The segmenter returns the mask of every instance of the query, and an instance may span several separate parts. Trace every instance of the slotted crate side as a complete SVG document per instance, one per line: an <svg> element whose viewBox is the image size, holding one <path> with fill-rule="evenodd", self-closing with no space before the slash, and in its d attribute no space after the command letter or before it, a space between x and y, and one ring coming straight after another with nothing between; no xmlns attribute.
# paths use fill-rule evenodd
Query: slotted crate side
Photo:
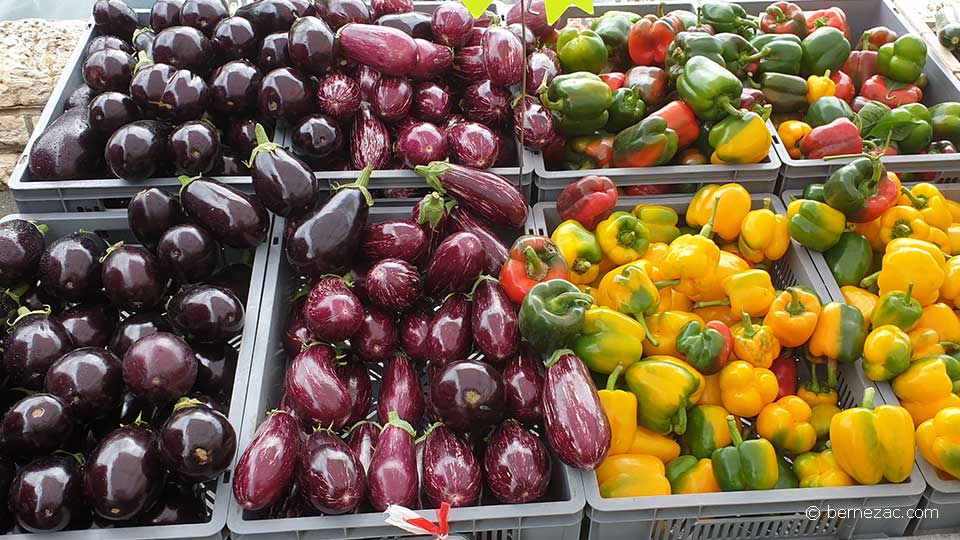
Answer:
<svg viewBox="0 0 960 540"><path fill-rule="evenodd" d="M580 474L554 459L549 501L519 505L493 505L452 509L450 516L450 531L469 534L481 540L579 540L585 502ZM247 397L249 401L238 434L238 457L249 444L265 413L279 404L287 361L283 352L281 342L290 299L298 285L298 279L286 259L282 237L283 221L278 218L270 242L270 254L266 274L261 318L258 331L261 335L257 342L254 357L258 359L251 374ZM383 513L373 512L347 515L265 520L250 519L231 497L227 523L232 540L309 540L364 539L408 536L401 531L385 524ZM370 208L370 222L409 218L411 208L375 207ZM426 518L434 520L436 515L432 509L419 512ZM527 232L533 229L532 214L528 221Z"/></svg>
<svg viewBox="0 0 960 540"><path fill-rule="evenodd" d="M207 523L178 525L121 527L58 532L41 535L33 534L5 535L6 540L34 540L40 537L50 540L224 540L228 506L233 497L230 481L234 463L217 481L206 486L208 505L210 509L210 519ZM253 360L269 247L266 242L257 247L253 260L248 298L245 308L244 328L240 336L230 342L238 350L237 367L228 415L229 422L239 434L245 406L246 392ZM98 233L109 245L122 240L129 245L139 245L138 241L130 230L125 212L90 213L12 214L0 220L23 219L45 224L49 229L45 236L48 242L82 229Z"/></svg>
<svg viewBox="0 0 960 540"><path fill-rule="evenodd" d="M916 464L909 480L903 483L835 488L815 488L608 499L601 497L594 473L582 473L587 502L588 540L624 540L649 537L659 540L691 540L696 539L729 540L777 537L785 538L902 536L907 528L908 520L867 519L822 515L816 519L808 519L804 512L811 506L821 509L872 507L898 509L904 513L916 507L925 485ZM779 288L796 284L809 285L824 299L829 296L806 251L794 243L783 258L770 269L775 287ZM860 404L864 389L875 386L865 376L858 365L840 365L838 394L843 408ZM638 203L663 205L674 209L683 217L692 196L667 196L663 197L625 197L618 201L617 210L630 211ZM561 221L554 203L539 203L533 208L538 234L549 234ZM782 202L773 194L753 194L753 209L762 207L764 198L771 199L772 209L779 214L786 213Z"/></svg>

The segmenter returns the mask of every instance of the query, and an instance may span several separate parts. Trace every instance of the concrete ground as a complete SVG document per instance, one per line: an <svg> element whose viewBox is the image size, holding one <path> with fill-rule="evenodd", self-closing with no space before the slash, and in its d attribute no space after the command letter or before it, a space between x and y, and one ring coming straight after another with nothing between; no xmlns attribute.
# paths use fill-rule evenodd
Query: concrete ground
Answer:
<svg viewBox="0 0 960 540"><path fill-rule="evenodd" d="M9 190L0 191L0 217L15 213L17 212L16 204L15 206L12 193Z"/></svg>

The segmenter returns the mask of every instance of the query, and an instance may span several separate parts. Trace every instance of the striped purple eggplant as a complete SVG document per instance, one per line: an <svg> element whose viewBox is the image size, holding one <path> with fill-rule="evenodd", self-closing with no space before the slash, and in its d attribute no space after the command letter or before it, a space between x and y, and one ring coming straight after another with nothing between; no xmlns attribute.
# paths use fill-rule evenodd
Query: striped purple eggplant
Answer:
<svg viewBox="0 0 960 540"><path fill-rule="evenodd" d="M365 310L365 314L358 331L351 339L352 350L361 360L369 362L385 361L396 347L399 340L399 332L395 320L394 315L386 313L368 305Z"/></svg>
<svg viewBox="0 0 960 540"><path fill-rule="evenodd" d="M482 431L500 421L504 412L504 394L501 374L488 363L477 360L460 360L444 365L431 377L429 396L431 407L449 428L460 433Z"/></svg>
<svg viewBox="0 0 960 540"><path fill-rule="evenodd" d="M453 74L459 79L468 83L472 83L481 81L488 78L483 58L483 50L482 46L468 46L460 49L455 52L453 64Z"/></svg>
<svg viewBox="0 0 960 540"><path fill-rule="evenodd" d="M363 499L366 493L366 476L361 462L355 452L330 430L323 429L313 432L305 441L299 456L299 466L297 470L297 481L302 495L316 510L328 515L342 514L353 510Z"/></svg>
<svg viewBox="0 0 960 540"><path fill-rule="evenodd" d="M511 115L510 104L512 100L511 93L505 88L495 85L491 80L487 79L475 83L467 87L460 102L460 107L464 115L468 120L475 121L495 129L501 127L509 120Z"/></svg>
<svg viewBox="0 0 960 540"><path fill-rule="evenodd" d="M359 299L341 277L331 276L319 280L311 289L303 305L302 316L304 325L313 337L318 340L332 342L342 341L351 338L359 330L363 316L363 308Z"/></svg>
<svg viewBox="0 0 960 540"><path fill-rule="evenodd" d="M400 335L399 342L402 351L415 361L421 362L427 359L426 343L433 314L432 310L427 306L419 306L409 310L401 316L399 327Z"/></svg>
<svg viewBox="0 0 960 540"><path fill-rule="evenodd" d="M375 448L368 471L369 502L376 511L384 511L390 504L412 507L418 501L419 485L414 437L416 433L409 424L400 419L396 412L390 412L389 422L385 425Z"/></svg>
<svg viewBox="0 0 960 540"><path fill-rule="evenodd" d="M378 417L381 422L389 421L389 413L394 410L401 419L408 422L412 425L419 425L423 415L425 405L424 392L421 386L418 375L410 359L403 353L395 353L387 363L383 374L377 406Z"/></svg>
<svg viewBox="0 0 960 540"><path fill-rule="evenodd" d="M422 285L419 273L414 265L399 259L384 259L373 265L367 273L366 288L368 296L375 305L389 312L396 313L401 313L407 310L415 303L422 293Z"/></svg>
<svg viewBox="0 0 960 540"><path fill-rule="evenodd" d="M435 82L419 82L415 87L412 116L419 120L441 125L449 118L452 106L452 99L448 88Z"/></svg>
<svg viewBox="0 0 960 540"><path fill-rule="evenodd" d="M433 315L428 326L425 342L423 346L425 357L433 367L441 367L455 361L466 358L470 354L472 343L471 314L471 304L463 294L452 294L445 299L438 310Z"/></svg>
<svg viewBox="0 0 960 540"><path fill-rule="evenodd" d="M412 37L401 31L390 27L366 24L348 23L339 29L337 33L341 53L349 59L368 66L384 75L401 76L408 74L415 68L418 58L418 49Z"/></svg>
<svg viewBox="0 0 960 540"><path fill-rule="evenodd" d="M447 46L431 42L424 39L416 38L415 40L418 51L418 62L414 69L409 76L415 80L428 80L436 78L445 73L453 64L454 54L453 49Z"/></svg>
<svg viewBox="0 0 960 540"><path fill-rule="evenodd" d="M371 167L373 169L382 169L386 167L390 159L391 138L386 126L381 120L374 115L372 108L368 103L362 103L360 110L354 120L350 140L350 164L355 168Z"/></svg>
<svg viewBox="0 0 960 540"><path fill-rule="evenodd" d="M483 34L481 44L483 51L483 61L488 76L494 84L502 86L509 86L519 83L522 79L523 73L524 45L516 35L505 27L490 27Z"/></svg>
<svg viewBox="0 0 960 540"><path fill-rule="evenodd" d="M336 373L346 389L351 401L351 413L346 425L352 425L366 419L372 400L372 382L366 365L359 362L346 362L336 367Z"/></svg>
<svg viewBox="0 0 960 540"><path fill-rule="evenodd" d="M363 229L361 244L361 250L366 259L370 261L378 261L391 258L412 262L419 259L425 247L426 237L420 226L415 222L408 220L392 220L368 225Z"/></svg>
<svg viewBox="0 0 960 540"><path fill-rule="evenodd" d="M251 442L241 457L235 471L233 481L233 490L235 499L244 510L251 511L261 510L279 501L289 488L293 480L301 444L301 434L298 422L291 414L281 410L268 412L266 419L259 426Z"/></svg>
<svg viewBox="0 0 960 540"><path fill-rule="evenodd" d="M514 420L507 420L499 426L490 439L484 454L484 471L487 485L497 500L510 504L519 504L540 501L544 496L550 483L551 465L550 456L539 437Z"/></svg>
<svg viewBox="0 0 960 540"><path fill-rule="evenodd" d="M528 93L537 95L541 86L549 86L553 79L561 73L561 67L557 56L555 52L549 49L543 49L532 52L528 55L526 73L526 88Z"/></svg>
<svg viewBox="0 0 960 540"><path fill-rule="evenodd" d="M439 298L451 292L467 292L483 269L484 256L482 244L477 236L468 232L459 232L450 235L438 246L430 261L424 276L424 292L428 297Z"/></svg>
<svg viewBox="0 0 960 540"><path fill-rule="evenodd" d="M382 428L378 423L371 421L362 421L354 425L349 431L347 443L359 459L366 475L369 471L369 466L372 460L373 454L378 442Z"/></svg>
<svg viewBox="0 0 960 540"><path fill-rule="evenodd" d="M480 123L467 121L459 121L451 125L447 130L450 157L453 162L463 166L479 169L487 169L494 165L500 153L500 138L492 129Z"/></svg>
<svg viewBox="0 0 960 540"><path fill-rule="evenodd" d="M422 465L422 490L425 497L424 506L437 507L444 501L454 508L476 505L479 499L482 482L480 466L469 446L447 427L441 424L433 427L424 435Z"/></svg>
<svg viewBox="0 0 960 540"><path fill-rule="evenodd" d="M431 25L435 39L440 43L450 47L461 47L465 45L474 27L474 21L468 9L459 2L441 3L433 12Z"/></svg>
<svg viewBox="0 0 960 540"><path fill-rule="evenodd" d="M518 101L514 108L514 135L523 142L524 147L534 150L539 150L550 144L557 136L554 120L552 113L543 106L538 99L529 97L524 100Z"/></svg>
<svg viewBox="0 0 960 540"><path fill-rule="evenodd" d="M361 95L361 99L364 101L369 101L372 92L372 88L381 77L381 74L368 66L362 64L357 66L354 74L354 78L360 87Z"/></svg>
<svg viewBox="0 0 960 540"><path fill-rule="evenodd" d="M557 350L547 363L542 399L546 432L551 446L561 461L574 468L587 471L596 469L607 456L611 440L610 424L602 407L590 374L580 358L570 350Z"/></svg>
<svg viewBox="0 0 960 540"><path fill-rule="evenodd" d="M318 106L320 111L339 120L343 120L352 117L359 111L361 102L361 94L360 85L353 79L341 73L337 73L327 77L321 81L317 88L316 95Z"/></svg>
<svg viewBox="0 0 960 540"><path fill-rule="evenodd" d="M509 256L508 249L492 229L459 207L454 207L450 213L450 229L455 232L468 232L474 234L480 241L484 252L483 273L498 276Z"/></svg>
<svg viewBox="0 0 960 540"><path fill-rule="evenodd" d="M496 279L483 277L476 286L473 293L472 318L472 331L474 344L483 355L485 360L493 364L500 365L515 354L520 344L520 338L517 319L517 309Z"/></svg>
<svg viewBox="0 0 960 540"><path fill-rule="evenodd" d="M509 360L503 371L503 379L505 391L506 415L528 424L533 424L541 422L543 417L542 398L543 382L542 365L536 352L528 345L524 343L515 357Z"/></svg>
<svg viewBox="0 0 960 540"><path fill-rule="evenodd" d="M550 24L547 20L545 4L544 0L531 0L531 2L516 3L512 6L507 15L506 22L508 25L522 22L539 38L546 38L553 32L556 27L557 23ZM521 11L524 4L526 8L525 16Z"/></svg>
<svg viewBox="0 0 960 540"><path fill-rule="evenodd" d="M429 183L436 188L438 187L456 200L465 209L494 227L510 229L520 229L526 224L528 212L526 199L519 189L508 180L496 174L467 167L443 162L434 162L426 166L417 167L416 172L426 177Z"/></svg>
<svg viewBox="0 0 960 540"><path fill-rule="evenodd" d="M352 401L346 387L337 375L335 368L336 358L336 351L328 345L317 344L307 348L297 356L287 369L285 380L285 387L289 405L295 412L305 428L310 429L320 426L339 429L345 426L352 413Z"/></svg>

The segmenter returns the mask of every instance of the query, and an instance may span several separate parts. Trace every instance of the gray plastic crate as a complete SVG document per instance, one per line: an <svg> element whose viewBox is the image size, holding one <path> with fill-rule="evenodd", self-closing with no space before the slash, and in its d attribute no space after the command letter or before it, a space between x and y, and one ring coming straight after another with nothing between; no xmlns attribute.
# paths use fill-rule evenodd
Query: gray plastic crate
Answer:
<svg viewBox="0 0 960 540"><path fill-rule="evenodd" d="M3 538L12 540L31 540L42 537L48 540L224 540L228 503L233 500L230 483L232 466L218 480L205 485L210 518L207 523L161 526L143 526L100 528L42 534L10 534ZM253 364L254 352L269 246L265 241L256 249L252 265L252 275L245 312L244 328L241 335L230 342L238 351L237 367L228 415L229 422L239 431L244 410L249 373ZM8 215L0 220L23 219L45 224L49 230L45 236L47 243L82 229L96 233L109 243L123 241L128 244L140 243L129 229L126 212L99 212L90 213L16 214ZM240 253L228 252L230 258L239 258Z"/></svg>
<svg viewBox="0 0 960 540"><path fill-rule="evenodd" d="M806 11L838 6L845 11L853 39L858 39L863 31L872 27L882 25L887 27L901 35L912 31L911 26L891 0L846 0L840 3L820 0L798 0L798 4ZM773 129L774 146L783 165L780 171L781 180L777 192L802 188L806 185L826 177L850 160L827 161L820 159L792 159ZM909 155L884 157L883 162L889 170L899 173L935 171L937 182L960 182L960 155L939 154L935 155ZM950 70L932 51L928 51L925 72L929 80L927 87L923 91L923 103L929 106L946 101L960 101L960 83ZM763 11L769 3L764 0L739 1L749 14L757 14Z"/></svg>
<svg viewBox="0 0 960 540"><path fill-rule="evenodd" d="M916 507L925 485L916 464L909 480L903 483L831 488L815 488L608 499L601 497L594 473L582 473L588 506L586 512L589 528L587 535L588 540L611 540L646 538L659 540L793 538L835 537L844 539L856 537L902 536L910 522L906 518L898 520L866 519L825 515L827 508L838 509L872 508L897 509L905 516ZM784 257L770 269L776 287L798 284L810 286L823 298L828 297L822 281L803 249L793 243ZM864 389L873 385L856 365L840 365L838 393L842 407L855 406L861 401ZM690 195L660 197L629 197L618 200L617 209L629 211L638 203L657 204L671 207L683 216L691 199ZM553 203L539 203L533 208L539 234L547 234L558 226L561 220ZM770 198L774 212L784 214L786 209L773 194L753 194L753 208L761 208L764 198ZM804 512L813 506L824 512L816 519L809 519Z"/></svg>
<svg viewBox="0 0 960 540"><path fill-rule="evenodd" d="M555 460L547 502L514 505L502 504L452 509L449 518L451 532L469 535L478 540L579 540L585 502L579 473ZM260 360L253 366L247 396L249 401L239 431L238 448L242 452L249 444L257 427L263 420L265 413L278 405L283 391L283 379L287 362L282 347L282 338L289 307L289 299L297 290L298 280L284 253L282 220L277 219L272 236L259 331L254 357ZM386 524L384 514L377 512L332 516L254 520L241 509L232 498L226 521L233 540L303 540L362 539L388 537L405 537L409 535ZM370 209L370 222L408 218L411 208L381 207L375 206ZM436 518L434 510L426 510L419 513L432 521ZM379 367L371 370L374 377L374 397L377 389ZM532 216L526 230L533 230Z"/></svg>

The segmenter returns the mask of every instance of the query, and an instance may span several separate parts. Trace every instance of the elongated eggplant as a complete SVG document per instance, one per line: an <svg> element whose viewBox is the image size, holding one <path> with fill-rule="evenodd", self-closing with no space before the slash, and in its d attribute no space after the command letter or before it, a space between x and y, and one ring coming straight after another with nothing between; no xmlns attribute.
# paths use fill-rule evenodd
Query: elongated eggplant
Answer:
<svg viewBox="0 0 960 540"><path fill-rule="evenodd" d="M433 255L425 273L424 282L424 294L437 299L450 292L467 292L470 288L482 270L484 259L483 247L479 239L474 234L467 232L459 232L450 235L439 246Z"/></svg>
<svg viewBox="0 0 960 540"><path fill-rule="evenodd" d="M549 49L543 49L532 52L528 55L526 72L526 88L528 93L536 95L541 86L549 86L555 77L561 73L561 67L557 56L555 52Z"/></svg>
<svg viewBox="0 0 960 540"><path fill-rule="evenodd" d="M351 414L346 425L351 425L366 419L369 412L372 399L372 382L366 365L359 362L347 362L337 366L336 372L351 399Z"/></svg>
<svg viewBox="0 0 960 540"><path fill-rule="evenodd" d="M539 437L512 419L501 424L491 437L484 454L484 470L487 484L496 499L504 503L515 504L529 503L541 500L545 494L550 483L551 465L550 456Z"/></svg>
<svg viewBox="0 0 960 540"><path fill-rule="evenodd" d="M131 311L149 310L160 305L164 293L168 278L166 273L153 253L139 246L126 246L121 242L108 248L106 256L102 259L101 278L104 288L104 292L112 305L121 310Z"/></svg>
<svg viewBox="0 0 960 540"><path fill-rule="evenodd" d="M382 430L381 424L371 421L363 421L355 424L349 431L347 443L358 457L363 468L364 474L368 474L370 464Z"/></svg>
<svg viewBox="0 0 960 540"><path fill-rule="evenodd" d="M318 426L331 427L338 430L346 424L351 415L352 402L349 393L335 372L336 352L331 346L316 344L299 353L286 371L285 386L290 405L294 410L304 427L311 429Z"/></svg>
<svg viewBox="0 0 960 540"><path fill-rule="evenodd" d="M369 23L371 19L370 11L366 3L361 0L315 0L314 4L317 16L323 18L331 27L335 31L341 27L348 23Z"/></svg>
<svg viewBox="0 0 960 540"><path fill-rule="evenodd" d="M338 186L336 193L321 207L308 214L290 235L286 242L285 250L288 261L301 272L315 278L332 273L343 273L352 265L359 247L361 232L366 223L373 200L366 188L372 169L367 167L360 174L355 183Z"/></svg>
<svg viewBox="0 0 960 540"><path fill-rule="evenodd" d="M135 424L116 429L105 437L87 459L84 472L83 487L85 496L98 516L110 521L120 521L129 519L148 508L158 499L164 484L165 470L158 447L156 431Z"/></svg>
<svg viewBox="0 0 960 540"><path fill-rule="evenodd" d="M331 276L319 280L312 288L303 305L302 315L304 324L314 337L322 341L334 342L350 339L359 330L364 314L360 301L342 278Z"/></svg>
<svg viewBox="0 0 960 540"><path fill-rule="evenodd" d="M423 444L423 469L422 490L427 499L426 504L430 507L438 506L443 502L449 503L451 507L475 506L479 499L482 483L480 466L470 448L455 433L445 426L441 424L433 427L425 436Z"/></svg>
<svg viewBox="0 0 960 540"><path fill-rule="evenodd" d="M425 237L425 243L418 262L422 267L429 263L440 244L447 237L449 217L449 207L439 192L431 192L418 202L411 213L411 219L419 225Z"/></svg>
<svg viewBox="0 0 960 540"><path fill-rule="evenodd" d="M472 320L472 330L474 343L487 361L494 364L500 365L515 354L520 344L516 307L510 300L497 280L482 278L473 291Z"/></svg>
<svg viewBox="0 0 960 540"><path fill-rule="evenodd" d="M287 0L260 0L243 5L236 10L235 15L246 18L250 21L260 37L276 32L287 32L298 16L296 6Z"/></svg>
<svg viewBox="0 0 960 540"><path fill-rule="evenodd" d="M415 80L428 80L436 78L445 73L453 64L454 54L452 48L431 42L424 39L416 38L415 40L418 51L418 61L414 69L409 76Z"/></svg>
<svg viewBox="0 0 960 540"><path fill-rule="evenodd" d="M494 166L500 153L501 142L497 133L487 126L476 122L466 121L460 121L446 129L449 143L449 152L451 161L460 165L477 169L485 169Z"/></svg>
<svg viewBox="0 0 960 540"><path fill-rule="evenodd" d="M354 120L350 140L350 163L355 168L362 168L369 167L373 169L384 169L389 162L391 145L389 132L383 122L374 115L372 108L368 103L362 103L359 113Z"/></svg>
<svg viewBox="0 0 960 540"><path fill-rule="evenodd" d="M402 353L395 353L386 365L383 375L377 407L378 416L381 422L388 422L390 411L395 411L401 419L413 425L419 425L423 415L425 404L424 394L416 370L406 355Z"/></svg>
<svg viewBox="0 0 960 540"><path fill-rule="evenodd" d="M289 488L293 480L301 445L301 434L298 422L290 413L280 410L275 410L268 413L266 419L261 423L248 446L238 462L233 479L233 491L235 500L244 510L251 511L261 510L279 501Z"/></svg>
<svg viewBox="0 0 960 540"><path fill-rule="evenodd" d="M37 138L30 150L29 169L32 178L38 180L59 180L94 177L103 162L104 137L89 124L87 107L77 107L66 112L50 124Z"/></svg>
<svg viewBox="0 0 960 540"><path fill-rule="evenodd" d="M414 438L416 433L408 423L400 419L396 412L390 412L389 422L384 426L372 457L368 472L369 502L376 511L383 511L391 504L409 507L416 505L419 489Z"/></svg>
<svg viewBox="0 0 960 540"><path fill-rule="evenodd" d="M35 280L39 263L46 246L44 234L48 227L32 222L19 219L12 219L0 223L0 287L9 287L27 279ZM409 229L417 229L416 233L421 233L416 225L410 224Z"/></svg>
<svg viewBox="0 0 960 540"><path fill-rule="evenodd" d="M328 515L340 514L352 511L363 499L366 493L366 476L362 464L354 451L330 430L317 430L307 438L300 453L297 480L303 496L316 510Z"/></svg>
<svg viewBox="0 0 960 540"><path fill-rule="evenodd" d="M563 462L572 467L587 471L596 469L606 457L610 446L611 437L610 424L602 407L590 375L582 361L571 350L559 350L548 360L543 389L543 409L546 432L552 448Z"/></svg>
<svg viewBox="0 0 960 540"><path fill-rule="evenodd" d="M511 115L510 106L512 97L509 91L504 88L497 86L488 79L473 84L467 87L460 102L460 107L466 119L483 124L493 129L499 129L509 121Z"/></svg>
<svg viewBox="0 0 960 540"><path fill-rule="evenodd" d="M418 48L412 37L400 30L384 26L366 24L348 23L339 29L337 33L341 53L348 58L359 63L364 64L385 75L394 76L401 76L411 73L416 66L418 59Z"/></svg>
<svg viewBox="0 0 960 540"><path fill-rule="evenodd" d="M490 364L475 360L460 360L443 366L430 379L430 405L445 424L456 432L479 431L500 421L504 411L504 393L501 375Z"/></svg>
<svg viewBox="0 0 960 540"><path fill-rule="evenodd" d="M556 23L552 24L548 23L546 13L545 4L544 0L531 0L531 3L516 4L512 6L507 15L506 22L508 24L520 23L522 19L526 25L537 37L542 38L546 37L555 29ZM522 6L526 6L526 11L525 16L521 13Z"/></svg>
<svg viewBox="0 0 960 540"><path fill-rule="evenodd" d="M550 144L555 138L557 134L552 113L541 105L538 99L528 98L517 103L514 108L514 133L518 139L521 139L524 146L530 149L539 150Z"/></svg>
<svg viewBox="0 0 960 540"><path fill-rule="evenodd" d="M173 413L164 424L159 434L159 447L167 467L178 477L191 482L207 482L218 478L229 466L233 460L237 443L234 428L223 414L192 399L182 399L175 407Z"/></svg>
<svg viewBox="0 0 960 540"><path fill-rule="evenodd" d="M426 238L420 226L412 221L391 220L375 224L367 225L363 230L361 244L361 249L366 259L373 261L378 261L386 259L397 259L412 262L416 261L421 255L425 246Z"/></svg>
<svg viewBox="0 0 960 540"><path fill-rule="evenodd" d="M487 74L494 84L508 87L521 81L523 74L524 45L516 35L505 27L492 27L487 29L482 36L483 60Z"/></svg>
<svg viewBox="0 0 960 540"><path fill-rule="evenodd" d="M518 229L526 224L528 210L525 198L518 188L501 176L488 172L442 162L434 162L427 166L417 167L416 171L427 178L429 183L435 187L439 186L455 199L467 210L495 227Z"/></svg>
<svg viewBox="0 0 960 540"><path fill-rule="evenodd" d="M419 120L436 124L442 124L449 118L452 106L452 98L448 89L434 82L419 82L415 87L412 116Z"/></svg>
<svg viewBox="0 0 960 540"><path fill-rule="evenodd" d="M370 300L379 307L389 312L400 313L410 308L419 298L422 291L422 283L417 269L411 263L398 259L384 259L371 267L367 274L366 289Z"/></svg>
<svg viewBox="0 0 960 540"><path fill-rule="evenodd" d="M219 242L228 246L243 249L254 249L265 240L269 229L270 219L266 209L260 201L232 187L210 178L195 178L181 177L182 186L180 193L182 205L187 214L205 227Z"/></svg>
<svg viewBox="0 0 960 540"><path fill-rule="evenodd" d="M452 294L445 299L438 310L434 313L427 330L426 340L423 346L426 359L435 367L440 367L452 362L466 358L470 352L472 344L471 323L471 304L463 294Z"/></svg>
<svg viewBox="0 0 960 540"><path fill-rule="evenodd" d="M63 355L73 350L74 346L71 336L62 323L47 312L31 312L28 308L22 307L18 311L18 316L3 343L3 370L13 385L34 389L41 388L44 377L50 366Z"/></svg>
<svg viewBox="0 0 960 540"><path fill-rule="evenodd" d="M503 380L505 392L506 416L514 418L524 423L533 424L541 422L543 417L542 398L543 382L542 365L536 352L526 344L522 344L517 355L508 361L503 371Z"/></svg>
<svg viewBox="0 0 960 540"><path fill-rule="evenodd" d="M432 31L437 41L447 46L456 48L464 46L472 31L474 24L474 20L467 8L461 4L452 2L439 5L432 14Z"/></svg>
<svg viewBox="0 0 960 540"><path fill-rule="evenodd" d="M459 49L455 52L453 64L453 72L456 77L462 81L469 83L479 82L488 78L484 61L483 60L483 46L467 46Z"/></svg>
<svg viewBox="0 0 960 540"><path fill-rule="evenodd" d="M244 306L233 292L226 288L212 285L200 284L186 286L170 299L168 306L168 318L175 329L193 341L201 343L224 343L241 332L244 324Z"/></svg>
<svg viewBox="0 0 960 540"><path fill-rule="evenodd" d="M361 94L360 85L353 79L341 73L337 73L327 77L318 85L316 94L318 106L320 111L337 119L342 120L352 117L359 111L361 102Z"/></svg>
<svg viewBox="0 0 960 540"><path fill-rule="evenodd" d="M399 339L397 326L393 315L384 312L372 307L367 307L361 324L357 332L351 339L352 349L360 359L370 362L377 362L386 360L395 348Z"/></svg>
<svg viewBox="0 0 960 540"><path fill-rule="evenodd" d="M433 317L433 313L429 306L421 306L410 309L401 316L399 327L399 344L402 350L413 360L419 362L425 361L427 357L426 344Z"/></svg>
<svg viewBox="0 0 960 540"><path fill-rule="evenodd" d="M471 233L479 239L484 253L483 272L492 275L498 275L509 256L508 250L495 232L491 230L488 226L472 216L461 208L456 207L451 210L450 217L450 227L453 231Z"/></svg>
<svg viewBox="0 0 960 540"><path fill-rule="evenodd" d="M298 18L289 29L288 54L293 65L303 71L314 76L323 76L333 62L336 52L336 41L333 31L322 18L311 16Z"/></svg>
<svg viewBox="0 0 960 540"><path fill-rule="evenodd" d="M313 209L320 194L320 186L318 180L308 165L279 145L270 141L263 127L257 123L256 130L258 143L251 155L251 175L257 196L269 210L284 217L299 217Z"/></svg>

